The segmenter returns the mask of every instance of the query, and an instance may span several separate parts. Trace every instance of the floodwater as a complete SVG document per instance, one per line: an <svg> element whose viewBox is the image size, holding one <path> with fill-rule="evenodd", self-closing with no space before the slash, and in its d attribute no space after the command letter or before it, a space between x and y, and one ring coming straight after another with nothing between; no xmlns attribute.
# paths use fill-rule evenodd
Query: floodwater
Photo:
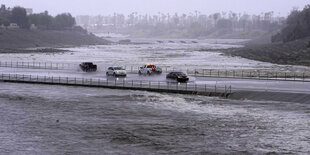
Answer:
<svg viewBox="0 0 310 155"><path fill-rule="evenodd" d="M243 47L237 43L245 40L199 40L177 39L172 40L162 39L131 39L135 44L124 45L118 44L95 46L86 46L71 48L65 48L73 52L55 53L44 53L40 54L36 53L20 54L0 54L0 61L3 62L7 61L20 62L42 62L65 63L77 65L84 61L88 61L93 62L99 65L99 69L105 69L110 66L122 66L128 68L133 67L137 68L147 63L152 63L161 67L164 69L168 68L183 71L187 69L255 69L277 71L299 71L301 72L310 71L309 67L286 65L279 65L245 59L238 57L232 57L226 56L216 51L220 49L234 48ZM117 39L113 41L121 40L121 38Z"/></svg>
<svg viewBox="0 0 310 155"><path fill-rule="evenodd" d="M139 91L117 90L94 88L38 85L7 83L0 82L0 154L155 154L203 154L214 153L227 154L231 153L256 154L271 153L310 154L310 105L294 103L266 101L262 102L245 100L241 101L220 99L201 96L158 93ZM234 40L199 40L194 41L184 40L135 40L149 44L92 46L71 48L72 52L63 53L23 54L1 54L0 61L19 61L56 62L77 64L82 61L92 61L103 67L113 65L132 66L139 66L148 62L170 67L176 67L181 69L192 68L210 68L227 69L231 68L285 70L301 71L310 69L306 67L277 65L233 57L224 56L217 52L202 52L197 49L209 49L239 47Z"/></svg>
<svg viewBox="0 0 310 155"><path fill-rule="evenodd" d="M138 91L115 90L91 88L82 88L58 86L36 85L5 83L0 83L0 123L0 154L176 154L235 153L289 153L306 154L310 152L310 105L305 104L245 101L234 101L198 96L154 93Z"/></svg>

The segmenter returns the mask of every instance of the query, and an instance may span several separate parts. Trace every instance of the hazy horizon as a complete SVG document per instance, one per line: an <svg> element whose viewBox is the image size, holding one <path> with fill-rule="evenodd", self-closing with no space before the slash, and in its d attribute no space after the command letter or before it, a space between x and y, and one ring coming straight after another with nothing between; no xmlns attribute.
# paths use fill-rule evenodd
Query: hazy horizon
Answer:
<svg viewBox="0 0 310 155"><path fill-rule="evenodd" d="M80 15L109 15L115 13L129 14L133 12L137 12L141 14L157 14L158 12L167 13L188 13L197 11L203 14L210 14L218 12L227 12L231 11L239 13L259 14L265 12L274 11L275 16L285 16L289 14L291 10L295 7L302 9L305 5L309 4L309 0L260 0L259 2L252 0L219 0L215 1L211 0L150 0L147 1L143 0L133 0L129 1L121 0L77 0L72 3L72 1L64 0L55 0L51 1L43 0L1 0L0 3L4 4L8 7L20 6L28 8L33 8L34 13L42 12L46 10L51 14L54 15L65 12L68 12L75 16Z"/></svg>

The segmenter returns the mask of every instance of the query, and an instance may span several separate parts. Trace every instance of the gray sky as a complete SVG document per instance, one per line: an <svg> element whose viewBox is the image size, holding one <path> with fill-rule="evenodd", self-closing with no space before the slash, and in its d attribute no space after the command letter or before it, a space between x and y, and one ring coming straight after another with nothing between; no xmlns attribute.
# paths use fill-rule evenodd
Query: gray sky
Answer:
<svg viewBox="0 0 310 155"><path fill-rule="evenodd" d="M29 8L33 8L35 13L47 10L53 15L65 12L69 12L74 15L100 15L98 14L107 15L115 13L113 12L128 14L132 12L137 12L143 14L147 13L150 14L157 14L158 12L167 13L186 13L193 12L196 10L204 14L209 14L223 11L228 12L229 10L240 13L246 12L250 14L258 14L262 12L274 11L276 16L279 14L286 17L293 7L297 7L302 10L306 4L310 4L310 0L0 0L0 3L12 7L17 5Z"/></svg>

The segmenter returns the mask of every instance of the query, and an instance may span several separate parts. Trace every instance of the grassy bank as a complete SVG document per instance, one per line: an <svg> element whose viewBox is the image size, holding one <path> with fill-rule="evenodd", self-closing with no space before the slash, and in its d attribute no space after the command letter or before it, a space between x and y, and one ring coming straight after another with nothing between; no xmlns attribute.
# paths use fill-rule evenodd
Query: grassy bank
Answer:
<svg viewBox="0 0 310 155"><path fill-rule="evenodd" d="M12 30L8 30L0 29L0 49L12 49L21 48L44 47L57 47L72 46L91 45L106 44L111 43L108 41L100 38L89 34L77 31L66 30L64 31L50 31L34 30L16 29Z"/></svg>
<svg viewBox="0 0 310 155"><path fill-rule="evenodd" d="M283 64L310 66L310 49L309 45L310 41L310 37L306 38L297 40L285 43L275 43L269 44L255 45L253 44L247 45L243 48L226 50L225 53L232 56L238 56L243 57L249 59L267 62L279 64Z"/></svg>

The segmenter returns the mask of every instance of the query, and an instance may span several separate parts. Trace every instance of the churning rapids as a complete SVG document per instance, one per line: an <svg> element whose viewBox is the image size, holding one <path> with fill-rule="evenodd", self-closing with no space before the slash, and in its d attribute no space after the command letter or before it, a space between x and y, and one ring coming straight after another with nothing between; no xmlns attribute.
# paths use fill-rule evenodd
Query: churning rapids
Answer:
<svg viewBox="0 0 310 155"><path fill-rule="evenodd" d="M0 82L0 154L180 154L235 153L255 154L268 153L281 153L306 154L310 153L310 105L284 102L267 102L229 100L199 96L144 92L143 91L116 90L93 88L38 85L7 83ZM163 43L128 45L114 45L71 48L72 52L66 53L44 54L1 54L0 60L53 62L77 63L86 59L103 66L120 64L125 65L140 65L147 62L151 62L168 66L177 66L183 69L199 67L210 68L252 68L302 70L309 69L304 67L294 66L286 66L276 65L239 58L222 56L220 53L196 51L200 48L226 48L239 46L223 43L207 41L200 43L185 44L177 43Z"/></svg>

